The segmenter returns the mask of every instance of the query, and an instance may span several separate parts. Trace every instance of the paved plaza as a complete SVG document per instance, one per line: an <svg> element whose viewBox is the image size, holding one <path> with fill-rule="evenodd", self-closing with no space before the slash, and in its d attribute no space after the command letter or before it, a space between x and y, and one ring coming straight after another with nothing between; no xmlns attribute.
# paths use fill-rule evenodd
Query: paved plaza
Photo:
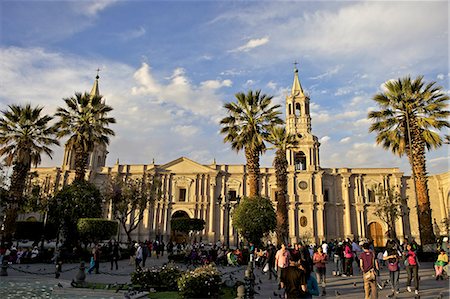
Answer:
<svg viewBox="0 0 450 299"><path fill-rule="evenodd" d="M64 264L61 275L58 279L54 278L54 265L48 264L25 264L21 265L11 265L15 268L8 269L8 276L0 278L0 298L101 298L123 298L125 293L115 291L72 288L69 283L75 278L78 271L78 264ZM357 274L350 278L336 277L331 276L332 265L328 265L328 277L326 298L343 298L348 299L352 298L359 299L364 298L363 285L361 276ZM432 263L422 263L420 271L420 298L424 299L449 298L449 280L441 281L436 281L433 275ZM125 284L130 282L130 274L134 269L125 259L119 262L119 270L111 271L109 263L101 263L100 268L101 274L86 274L86 282L112 284ZM257 298L271 299L280 298L281 291L277 290L275 279L270 280L259 269L255 269ZM223 274L223 280L243 280L245 267L218 267ZM396 298L414 298L413 294L405 291L406 273L402 270L400 280L401 292ZM165 256L159 259L153 258L147 260L147 266L160 266L168 262ZM379 292L379 298L384 298L390 293L389 286ZM383 269L381 277L382 281L388 279L387 269Z"/></svg>

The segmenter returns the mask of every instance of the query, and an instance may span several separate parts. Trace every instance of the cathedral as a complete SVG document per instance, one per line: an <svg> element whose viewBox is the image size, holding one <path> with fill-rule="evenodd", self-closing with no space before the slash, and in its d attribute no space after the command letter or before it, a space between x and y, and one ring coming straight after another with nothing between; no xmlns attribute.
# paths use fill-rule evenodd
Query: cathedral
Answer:
<svg viewBox="0 0 450 299"><path fill-rule="evenodd" d="M320 144L317 137L312 134L312 120L310 114L310 98L304 92L298 76L298 70L295 69L292 88L285 102L287 131L296 136L299 142L297 147L287 151L288 171L288 190L289 236L291 243L301 240L316 242L333 239L353 238L374 240L375 246L383 246L386 241L387 225L373 214L378 200L372 187L376 185L386 188L394 188L404 198L408 198L407 205L402 207L401 215L394 226L399 239L414 237L420 243L416 199L411 177L405 175L397 168L327 168L320 165ZM201 218L205 221L205 229L195 237L206 242L215 242L219 240L234 246L239 242L239 236L231 224L233 209L238 203L238 199L248 194L246 165L229 165L215 163L205 165L184 157L162 164L119 164L118 160L115 165L106 166L107 147L96 146L90 156L87 179L102 189L108 177L119 175L130 177L141 177L145 174L155 175L159 177L161 184L161 196L147 208L142 222L132 234L133 240L172 240L176 237L171 229L171 219L177 217ZM428 183L435 235L449 235L445 223L449 220L450 198L450 171L443 174L429 176ZM61 167L31 169L38 175L36 179L52 193L73 181L74 175L74 153L66 146ZM261 195L268 197L275 201L276 180L274 168L261 168ZM99 94L98 75L91 91L92 95ZM105 206L105 216L111 218L111 212ZM126 239L122 232L122 242Z"/></svg>

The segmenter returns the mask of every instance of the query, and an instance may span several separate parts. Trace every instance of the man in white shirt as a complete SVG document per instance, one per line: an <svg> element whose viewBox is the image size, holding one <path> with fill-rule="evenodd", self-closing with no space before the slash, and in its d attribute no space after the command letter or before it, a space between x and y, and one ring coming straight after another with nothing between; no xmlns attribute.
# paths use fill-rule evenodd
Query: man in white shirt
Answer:
<svg viewBox="0 0 450 299"><path fill-rule="evenodd" d="M321 246L322 248L322 250L324 254L328 254L328 245L326 241L323 241Z"/></svg>

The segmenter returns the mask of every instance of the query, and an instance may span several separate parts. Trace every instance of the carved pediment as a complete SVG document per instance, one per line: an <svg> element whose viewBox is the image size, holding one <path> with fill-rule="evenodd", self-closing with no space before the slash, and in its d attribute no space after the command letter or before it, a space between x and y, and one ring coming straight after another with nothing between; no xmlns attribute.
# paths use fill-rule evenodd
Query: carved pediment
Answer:
<svg viewBox="0 0 450 299"><path fill-rule="evenodd" d="M182 157L163 165L159 165L158 169L165 172L180 174L188 174L209 173L216 173L216 170L204 165L200 164L185 157Z"/></svg>

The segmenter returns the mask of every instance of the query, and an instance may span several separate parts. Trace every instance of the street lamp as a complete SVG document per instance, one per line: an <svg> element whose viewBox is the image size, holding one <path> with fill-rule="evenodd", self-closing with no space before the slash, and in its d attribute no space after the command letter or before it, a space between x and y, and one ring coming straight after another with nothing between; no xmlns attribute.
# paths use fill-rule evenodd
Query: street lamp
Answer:
<svg viewBox="0 0 450 299"><path fill-rule="evenodd" d="M220 194L218 198L217 199L217 203L218 205L223 207L224 211L226 211L226 227L225 225L226 230L225 234L226 240L226 246L228 250L230 243L230 234L229 230L230 222L230 211L239 205L240 201L240 196L235 196L230 193L232 192L229 192L227 196L226 195L224 200Z"/></svg>

